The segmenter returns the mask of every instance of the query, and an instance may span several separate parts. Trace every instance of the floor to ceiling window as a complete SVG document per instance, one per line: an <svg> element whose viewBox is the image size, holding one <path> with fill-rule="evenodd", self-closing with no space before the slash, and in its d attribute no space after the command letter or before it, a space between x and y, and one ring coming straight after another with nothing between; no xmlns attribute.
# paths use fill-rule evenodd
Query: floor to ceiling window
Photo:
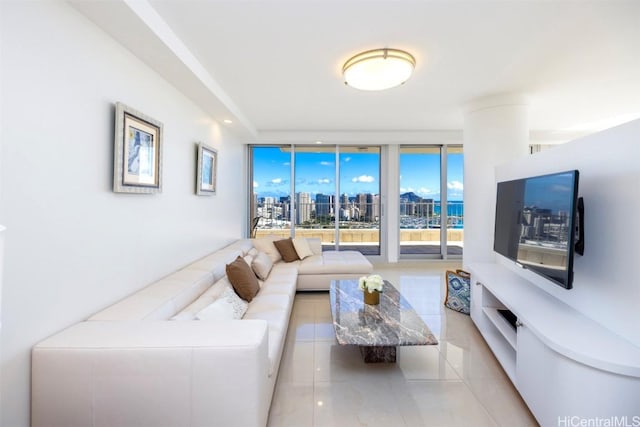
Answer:
<svg viewBox="0 0 640 427"><path fill-rule="evenodd" d="M399 167L400 179L400 254L404 257L438 258L447 257L457 257L462 255L464 218L462 197L463 191L463 161L462 146L401 146L400 151Z"/></svg>
<svg viewBox="0 0 640 427"><path fill-rule="evenodd" d="M380 185L380 147L359 146L355 147L339 146L339 196L338 200L339 228L339 240L341 248L357 250L366 255L380 255L380 228L381 220Z"/></svg>
<svg viewBox="0 0 640 427"><path fill-rule="evenodd" d="M311 237L320 238L324 248L333 248L335 244L335 226L334 201L336 190L336 146L295 146L295 174L294 187L295 237Z"/></svg>
<svg viewBox="0 0 640 427"><path fill-rule="evenodd" d="M419 255L436 256L441 254L440 234L440 217L439 213L441 178L441 166L440 147L426 146L402 146L400 150L399 170L400 174L400 255Z"/></svg>
<svg viewBox="0 0 640 427"><path fill-rule="evenodd" d="M253 235L258 237L273 234L285 237L290 236L291 223L290 219L291 207L291 199L290 195L291 185L291 155L289 146L253 146L251 150L250 160L251 164L251 175L252 189L250 203L250 211L249 220Z"/></svg>
<svg viewBox="0 0 640 427"><path fill-rule="evenodd" d="M321 239L323 249L357 250L366 255L380 255L380 225L381 221L380 188L380 147L360 146L356 147L340 146L297 146L252 146L250 150L251 178L253 189L250 204L250 218L253 235L258 237L271 234L282 236L312 237Z"/></svg>

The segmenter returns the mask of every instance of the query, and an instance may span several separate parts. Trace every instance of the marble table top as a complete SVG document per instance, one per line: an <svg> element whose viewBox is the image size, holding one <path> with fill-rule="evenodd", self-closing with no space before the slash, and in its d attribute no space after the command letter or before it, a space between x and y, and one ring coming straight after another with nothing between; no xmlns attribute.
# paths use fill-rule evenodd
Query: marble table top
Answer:
<svg viewBox="0 0 640 427"><path fill-rule="evenodd" d="M385 280L379 304L375 305L364 304L363 297L363 291L359 289L357 280L333 280L330 287L330 302L334 326L338 343L343 344L353 344L363 346L394 346L417 345L432 345L438 343L426 324L392 284Z"/></svg>

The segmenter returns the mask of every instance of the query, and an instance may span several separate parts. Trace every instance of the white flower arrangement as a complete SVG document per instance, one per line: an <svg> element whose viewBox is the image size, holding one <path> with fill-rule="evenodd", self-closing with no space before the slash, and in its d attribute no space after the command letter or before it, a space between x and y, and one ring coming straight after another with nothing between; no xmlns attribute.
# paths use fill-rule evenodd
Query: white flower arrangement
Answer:
<svg viewBox="0 0 640 427"><path fill-rule="evenodd" d="M366 289L370 293L375 291L382 292L383 285L384 281L380 275L372 275L368 276L364 276L359 278L359 288L364 291Z"/></svg>

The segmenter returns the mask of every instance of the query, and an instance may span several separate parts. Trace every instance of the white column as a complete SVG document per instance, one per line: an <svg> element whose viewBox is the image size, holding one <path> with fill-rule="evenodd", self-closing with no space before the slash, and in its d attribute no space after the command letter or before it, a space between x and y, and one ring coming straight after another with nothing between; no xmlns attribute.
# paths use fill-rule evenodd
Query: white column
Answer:
<svg viewBox="0 0 640 427"><path fill-rule="evenodd" d="M479 99L468 104L465 114L463 135L464 141L464 249L463 262L465 266L473 262L493 262L495 258L493 247L496 190L495 173L495 166L527 155L529 142L528 105L525 96L508 94L492 96Z"/></svg>

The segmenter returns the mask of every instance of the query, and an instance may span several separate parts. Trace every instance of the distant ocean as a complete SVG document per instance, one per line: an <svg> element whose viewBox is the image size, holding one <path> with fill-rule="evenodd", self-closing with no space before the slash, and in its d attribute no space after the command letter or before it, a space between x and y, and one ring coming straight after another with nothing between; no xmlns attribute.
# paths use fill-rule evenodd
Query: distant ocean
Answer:
<svg viewBox="0 0 640 427"><path fill-rule="evenodd" d="M464 216L464 207L463 202L459 201L452 201L448 203L447 210L447 216ZM439 203L434 206L434 213L440 215L441 209L439 202L435 203Z"/></svg>

